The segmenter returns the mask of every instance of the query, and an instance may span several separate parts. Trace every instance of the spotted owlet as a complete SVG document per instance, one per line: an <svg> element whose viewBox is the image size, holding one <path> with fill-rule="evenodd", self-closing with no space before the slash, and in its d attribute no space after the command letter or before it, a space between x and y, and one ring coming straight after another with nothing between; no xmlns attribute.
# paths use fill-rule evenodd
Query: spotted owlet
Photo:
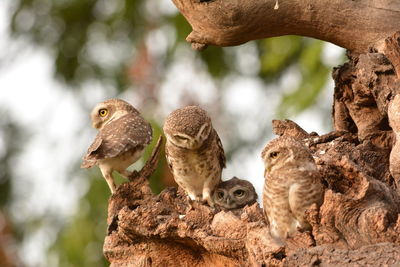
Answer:
<svg viewBox="0 0 400 267"><path fill-rule="evenodd" d="M197 106L188 106L183 108L176 110L169 115L166 120L163 128L166 136L166 157L170 168L177 183L188 195L191 200L206 201L211 206L213 206L211 195L216 185L220 183L222 170L225 166L225 160L224 151L221 142L217 133L213 127L210 118L204 110Z"/></svg>
<svg viewBox="0 0 400 267"><path fill-rule="evenodd" d="M139 159L143 153L144 149L152 140L152 130L151 126L131 104L119 99L110 99L101 103L97 104L91 113L92 126L99 131L94 141L89 148L83 160L81 168L89 168L95 165L98 165L109 186L112 193L114 193L116 188L113 177L112 172L116 171L127 178L131 175L127 168Z"/></svg>
<svg viewBox="0 0 400 267"><path fill-rule="evenodd" d="M298 141L290 137L279 137L268 143L262 152L262 156L265 166L265 180L263 192L263 198L264 212L269 222L270 226L271 235L280 241L294 234L298 229L307 230L311 228L305 217L305 211L314 203L320 206L323 199L323 190L320 178L320 175L313 158L308 148Z"/></svg>
<svg viewBox="0 0 400 267"><path fill-rule="evenodd" d="M231 179L218 184L213 194L213 200L215 205L227 210L241 208L247 205L250 205L256 202L257 198L257 194L253 185L248 181L234 177Z"/></svg>

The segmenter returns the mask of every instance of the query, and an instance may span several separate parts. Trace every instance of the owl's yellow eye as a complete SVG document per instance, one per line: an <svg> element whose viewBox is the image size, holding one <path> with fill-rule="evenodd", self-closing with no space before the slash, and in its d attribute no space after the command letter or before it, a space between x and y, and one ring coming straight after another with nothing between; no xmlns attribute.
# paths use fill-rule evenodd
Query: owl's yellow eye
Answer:
<svg viewBox="0 0 400 267"><path fill-rule="evenodd" d="M105 117L108 113L108 110L106 109L100 109L98 113L101 117Z"/></svg>
<svg viewBox="0 0 400 267"><path fill-rule="evenodd" d="M240 189L239 189L235 191L234 190L234 194L236 197L240 197L239 198L244 196L245 195L245 191Z"/></svg>
<svg viewBox="0 0 400 267"><path fill-rule="evenodd" d="M274 159L278 156L279 152L271 152L269 155L270 158Z"/></svg>
<svg viewBox="0 0 400 267"><path fill-rule="evenodd" d="M217 194L218 199L223 199L224 197L224 192L222 191L218 191Z"/></svg>

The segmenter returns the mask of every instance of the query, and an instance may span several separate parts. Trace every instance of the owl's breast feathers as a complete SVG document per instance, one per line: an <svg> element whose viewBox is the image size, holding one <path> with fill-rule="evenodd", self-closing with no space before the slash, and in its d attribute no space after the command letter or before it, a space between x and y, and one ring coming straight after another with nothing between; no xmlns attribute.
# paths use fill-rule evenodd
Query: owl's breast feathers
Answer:
<svg viewBox="0 0 400 267"><path fill-rule="evenodd" d="M204 142L201 147L194 151L191 151L185 148L178 147L167 142L165 149L167 162L169 167L172 172L174 172L174 165L173 158L177 158L181 159L184 163L184 165L190 164L190 162L194 161L196 166L198 162L206 162L209 157L215 157L208 154L215 155L218 160L219 165L221 169L226 168L226 160L224 150L220 139L216 131L214 129L209 136ZM214 150L210 150L210 147L216 149Z"/></svg>
<svg viewBox="0 0 400 267"><path fill-rule="evenodd" d="M116 157L125 152L132 150L142 149L152 141L152 129L149 123L145 121L142 117L135 114L127 114L120 118L107 124L98 133L94 141L89 148L81 166L81 168L89 168L97 164L97 160Z"/></svg>

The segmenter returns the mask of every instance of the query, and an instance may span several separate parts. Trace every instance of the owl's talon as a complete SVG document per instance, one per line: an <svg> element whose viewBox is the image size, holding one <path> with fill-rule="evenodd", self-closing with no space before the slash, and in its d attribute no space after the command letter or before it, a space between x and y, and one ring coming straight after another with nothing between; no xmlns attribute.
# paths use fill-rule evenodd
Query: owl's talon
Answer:
<svg viewBox="0 0 400 267"><path fill-rule="evenodd" d="M211 198L212 197L208 197L208 198L202 200L202 203L205 204L206 204L212 208L214 207L214 203Z"/></svg>
<svg viewBox="0 0 400 267"><path fill-rule="evenodd" d="M193 202L188 196L187 200L188 206L185 211L185 215L186 214L192 210L194 210L194 208L192 204Z"/></svg>
<svg viewBox="0 0 400 267"><path fill-rule="evenodd" d="M194 210L193 206L190 204L189 204L185 211L185 214L189 213L190 211Z"/></svg>

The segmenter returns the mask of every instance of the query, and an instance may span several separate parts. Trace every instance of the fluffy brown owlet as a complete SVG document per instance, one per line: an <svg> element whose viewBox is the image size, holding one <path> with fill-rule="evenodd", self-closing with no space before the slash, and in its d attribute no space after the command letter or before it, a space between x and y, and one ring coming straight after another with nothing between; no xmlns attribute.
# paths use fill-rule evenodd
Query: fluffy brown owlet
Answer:
<svg viewBox="0 0 400 267"><path fill-rule="evenodd" d="M231 179L223 182L218 185L214 191L213 196L213 200L215 205L227 210L241 208L247 205L251 205L257 201L257 195L254 187L249 181L240 179L236 177L234 177Z"/></svg>
<svg viewBox="0 0 400 267"><path fill-rule="evenodd" d="M306 220L305 215L305 211L314 203L320 206L323 200L323 189L320 178L320 175L313 158L308 148L294 138L288 137L279 137L269 142L262 152L262 156L265 166L265 180L263 192L263 198L264 212L270 225L271 235L280 241L294 234L298 230L310 230L311 226Z"/></svg>
<svg viewBox="0 0 400 267"><path fill-rule="evenodd" d="M183 188L191 200L206 201L211 206L213 206L211 195L214 189L221 181L222 170L225 166L225 160L224 151L219 137L212 125L210 118L204 110L197 106L187 106L171 113L166 119L163 129L166 136L166 158L175 180L180 187Z"/></svg>
<svg viewBox="0 0 400 267"><path fill-rule="evenodd" d="M89 168L95 165L98 165L109 186L112 193L114 193L116 188L112 174L113 171L117 171L122 175L127 178L131 175L127 168L141 157L145 148L152 140L152 130L151 126L131 104L119 99L111 99L97 104L91 113L92 126L99 131L94 141L89 148L80 168Z"/></svg>

